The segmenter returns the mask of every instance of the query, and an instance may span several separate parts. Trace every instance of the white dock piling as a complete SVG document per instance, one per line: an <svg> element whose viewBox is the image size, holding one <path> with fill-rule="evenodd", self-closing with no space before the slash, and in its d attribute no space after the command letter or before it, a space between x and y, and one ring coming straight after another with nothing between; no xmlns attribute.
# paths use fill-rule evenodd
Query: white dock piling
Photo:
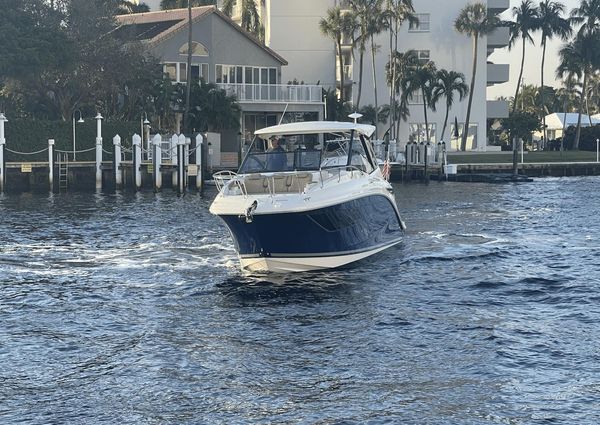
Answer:
<svg viewBox="0 0 600 425"><path fill-rule="evenodd" d="M184 150L184 168L185 176L184 185L186 189L189 185L189 174L188 170L189 162L189 158L191 142L191 138L186 137L185 139Z"/></svg>
<svg viewBox="0 0 600 425"><path fill-rule="evenodd" d="M102 190L102 158L103 154L102 150L102 146L103 141L102 136L102 120L103 118L99 112L95 118L97 121L96 154L95 157L96 162L95 167L95 184L96 190Z"/></svg>
<svg viewBox="0 0 600 425"><path fill-rule="evenodd" d="M202 170L203 172L202 161L203 141L203 137L201 134L197 134L195 141L195 161L197 168L196 183L196 187L200 192L203 187L203 175Z"/></svg>
<svg viewBox="0 0 600 425"><path fill-rule="evenodd" d="M4 147L6 143L5 134L5 129L4 124L8 121L3 113L0 113L0 193L4 192L5 178L6 173L5 168Z"/></svg>
<svg viewBox="0 0 600 425"><path fill-rule="evenodd" d="M121 161L121 137L117 134L113 139L113 148L114 146L113 155L113 169L115 186L115 190L120 190L122 187L122 173L120 165Z"/></svg>
<svg viewBox="0 0 600 425"><path fill-rule="evenodd" d="M53 139L49 139L48 142L48 153L49 175L48 173L49 181L49 188L50 192L53 192L54 188L53 178L54 176L54 150L55 140Z"/></svg>
<svg viewBox="0 0 600 425"><path fill-rule="evenodd" d="M185 141L185 137L183 134L178 137L177 152L177 189L178 195L183 195L185 192L185 161L184 157Z"/></svg>
<svg viewBox="0 0 600 425"><path fill-rule="evenodd" d="M162 157L161 148L162 136L159 134L157 134L152 138L153 152L152 156L153 160L153 175L154 191L157 192L161 190L162 183L161 168L161 155Z"/></svg>
<svg viewBox="0 0 600 425"><path fill-rule="evenodd" d="M179 135L173 134L170 140L170 152L171 164L173 165L172 178L172 185L173 189L177 189L177 164L178 166L177 158Z"/></svg>
<svg viewBox="0 0 600 425"><path fill-rule="evenodd" d="M133 185L135 190L140 190L142 185L141 170L141 157L142 159L141 150L142 138L138 134L134 134L132 138L133 154Z"/></svg>

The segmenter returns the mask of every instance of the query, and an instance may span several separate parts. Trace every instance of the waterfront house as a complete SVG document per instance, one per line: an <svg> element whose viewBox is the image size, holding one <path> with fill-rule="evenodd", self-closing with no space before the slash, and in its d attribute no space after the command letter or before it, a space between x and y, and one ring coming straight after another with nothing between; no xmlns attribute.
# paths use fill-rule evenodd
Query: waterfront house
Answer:
<svg viewBox="0 0 600 425"><path fill-rule="evenodd" d="M276 124L281 120L285 122L297 120L322 119L323 111L322 88L317 85L294 85L282 83L282 68L288 64L283 57L242 29L214 6L192 8L192 48L193 53L191 77L214 83L231 94L235 94L242 111L240 126L241 131L224 131L221 135L221 151L229 166L239 162L241 147L252 139L253 132L257 129ZM165 72L174 82L186 84L188 80L186 69L188 37L188 9L168 10L118 16L119 30L147 45L152 53L161 60Z"/></svg>
<svg viewBox="0 0 600 425"><path fill-rule="evenodd" d="M558 112L547 115L546 118L547 134L548 140L553 140L562 137L564 130L572 126L576 126L578 121L578 113L571 113ZM586 114L581 114L581 126L586 127L600 124L600 115L591 117ZM543 134L541 131L534 133L534 137L541 138Z"/></svg>

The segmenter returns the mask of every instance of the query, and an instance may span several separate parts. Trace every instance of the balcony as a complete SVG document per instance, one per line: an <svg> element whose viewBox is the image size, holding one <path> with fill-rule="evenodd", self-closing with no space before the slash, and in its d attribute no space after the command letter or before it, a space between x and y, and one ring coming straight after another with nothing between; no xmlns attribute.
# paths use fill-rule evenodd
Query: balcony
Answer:
<svg viewBox="0 0 600 425"><path fill-rule="evenodd" d="M499 27L487 36L487 45L488 49L502 48L508 46L510 38L509 27Z"/></svg>
<svg viewBox="0 0 600 425"><path fill-rule="evenodd" d="M510 1L508 0L488 0L487 4L488 8L489 11L493 13L500 13L508 9L510 5Z"/></svg>
<svg viewBox="0 0 600 425"><path fill-rule="evenodd" d="M314 85L286 85L264 84L247 84L217 83L218 87L225 90L228 95L235 95L238 102L243 103L319 103L323 103L322 94L322 86Z"/></svg>
<svg viewBox="0 0 600 425"><path fill-rule="evenodd" d="M509 105L507 101L501 100L496 100L492 101L487 101L487 119L497 119L508 118L509 114Z"/></svg>
<svg viewBox="0 0 600 425"><path fill-rule="evenodd" d="M487 63L487 85L490 86L495 84L499 84L504 83L509 81L509 72L510 66L507 64L499 64Z"/></svg>

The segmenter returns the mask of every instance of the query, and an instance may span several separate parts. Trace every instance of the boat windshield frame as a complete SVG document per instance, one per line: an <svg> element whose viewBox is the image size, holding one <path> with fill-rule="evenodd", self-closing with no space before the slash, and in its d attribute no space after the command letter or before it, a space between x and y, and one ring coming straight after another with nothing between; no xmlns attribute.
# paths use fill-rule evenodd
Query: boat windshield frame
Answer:
<svg viewBox="0 0 600 425"><path fill-rule="evenodd" d="M320 133L295 135L291 134L280 134L272 136L268 140L258 137L254 138L238 170L238 174L249 174L295 172L318 171L334 168L358 168L369 175L378 168L370 138L362 133L352 130L348 133ZM305 136L317 136L318 143L314 144L314 138L307 141ZM279 146L270 141L275 138L279 140ZM282 149L281 144L284 144L293 150ZM295 138L297 140L289 142Z"/></svg>

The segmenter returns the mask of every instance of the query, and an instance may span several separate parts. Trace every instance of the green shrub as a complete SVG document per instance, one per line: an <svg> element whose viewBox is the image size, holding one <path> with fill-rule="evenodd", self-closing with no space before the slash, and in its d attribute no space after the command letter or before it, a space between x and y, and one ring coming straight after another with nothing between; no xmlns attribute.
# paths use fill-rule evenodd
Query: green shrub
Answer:
<svg viewBox="0 0 600 425"><path fill-rule="evenodd" d="M21 120L9 120L5 125L6 148L14 151L25 152L34 152L47 148L49 139L55 139L55 150L62 150L72 152L73 148L72 131L72 122L56 121ZM131 147L133 133L140 133L140 124L135 122L124 122L108 121L102 123L103 149L112 152L113 144L112 138L118 133L121 137L121 144L126 147ZM96 131L96 119L89 118L83 123L76 123L76 150L79 151L95 147ZM34 155L21 155L6 151L5 153L6 161L47 161L48 157L47 151ZM90 161L95 160L95 149L91 151L77 154L77 160Z"/></svg>

